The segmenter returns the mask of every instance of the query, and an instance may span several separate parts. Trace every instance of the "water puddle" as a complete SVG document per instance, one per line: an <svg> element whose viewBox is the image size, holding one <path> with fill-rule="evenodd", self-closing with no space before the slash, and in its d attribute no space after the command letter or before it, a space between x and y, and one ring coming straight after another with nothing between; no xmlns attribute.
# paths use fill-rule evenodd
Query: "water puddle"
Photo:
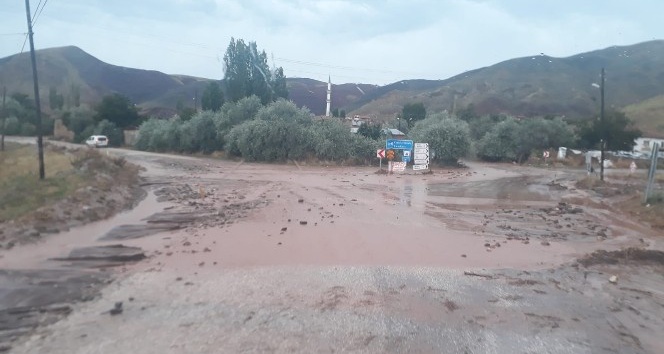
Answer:
<svg viewBox="0 0 664 354"><path fill-rule="evenodd" d="M428 195L434 197L442 197L455 198L459 201L469 198L476 199L507 201L548 201L552 200L551 190L548 186L537 181L531 178L521 177L516 178L505 178L487 181L472 181L452 184L446 183L431 184L428 188Z"/></svg>
<svg viewBox="0 0 664 354"><path fill-rule="evenodd" d="M144 224L143 219L163 210L170 204L158 202L156 197L153 193L149 193L135 208L118 214L108 219L95 222L82 226L73 228L68 231L46 237L42 242L14 247L9 251L3 252L0 261L0 269L21 269L42 267L46 264L54 265L58 263L48 259L66 256L75 248L120 243L116 241L102 242L98 239L117 225L132 224Z"/></svg>

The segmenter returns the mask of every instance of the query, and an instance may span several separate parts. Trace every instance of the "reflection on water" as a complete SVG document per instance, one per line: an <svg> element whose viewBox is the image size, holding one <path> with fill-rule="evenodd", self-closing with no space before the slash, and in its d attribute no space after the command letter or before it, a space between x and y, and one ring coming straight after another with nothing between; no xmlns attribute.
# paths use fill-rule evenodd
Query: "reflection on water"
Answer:
<svg viewBox="0 0 664 354"><path fill-rule="evenodd" d="M428 189L428 195L436 197L477 198L483 199L504 200L529 201L546 201L551 200L551 188L541 181L526 177L518 177L516 178L504 178L496 180L482 181L475 181L460 183L445 183L431 184Z"/></svg>
<svg viewBox="0 0 664 354"><path fill-rule="evenodd" d="M413 189L412 185L405 185L403 189L401 194L400 203L402 205L412 206L412 199Z"/></svg>

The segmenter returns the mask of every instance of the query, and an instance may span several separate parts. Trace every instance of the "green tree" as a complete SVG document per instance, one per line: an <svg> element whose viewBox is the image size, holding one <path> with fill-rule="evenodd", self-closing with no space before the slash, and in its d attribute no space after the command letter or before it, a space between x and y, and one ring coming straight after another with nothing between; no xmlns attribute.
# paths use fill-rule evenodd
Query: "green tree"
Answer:
<svg viewBox="0 0 664 354"><path fill-rule="evenodd" d="M188 121L194 117L197 113L197 112L194 108L190 107L184 107L178 111L178 115L182 121Z"/></svg>
<svg viewBox="0 0 664 354"><path fill-rule="evenodd" d="M275 70L274 78L267 63L267 54L263 51L259 51L255 42L250 42L247 44L241 39L236 40L232 37L224 57L224 67L226 91L231 101L237 101L244 97L256 95L264 105L280 97L284 98L288 96L285 79L282 67Z"/></svg>
<svg viewBox="0 0 664 354"><path fill-rule="evenodd" d="M459 110L456 114L458 119L459 119L463 120L467 122L470 122L480 117L479 116L475 111L475 109L474 104L470 103L467 107Z"/></svg>
<svg viewBox="0 0 664 354"><path fill-rule="evenodd" d="M224 103L224 98L223 93L220 86L218 82L213 81L208 84L205 89L202 96L202 109L204 110L219 111Z"/></svg>
<svg viewBox="0 0 664 354"><path fill-rule="evenodd" d="M444 113L434 115L416 123L411 131L411 135L414 141L424 143L428 143L431 151L435 152L435 156L432 160L441 162L445 164L454 164L458 163L458 159L465 156L469 153L471 144L469 128L467 123L455 118L451 118Z"/></svg>
<svg viewBox="0 0 664 354"><path fill-rule="evenodd" d="M64 104L64 96L60 94L57 93L57 89L56 88L52 86L49 90L49 107L53 110L60 110L63 108Z"/></svg>
<svg viewBox="0 0 664 354"><path fill-rule="evenodd" d="M579 133L581 146L587 148L600 148L600 141L604 138L606 139L605 148L609 150L614 150L631 151L634 146L634 140L642 135L641 131L634 127L633 122L623 112L612 110L605 111L604 123L597 117L589 121L581 128Z"/></svg>
<svg viewBox="0 0 664 354"><path fill-rule="evenodd" d="M341 119L342 118L346 118L346 111L342 109L339 114L340 114Z"/></svg>
<svg viewBox="0 0 664 354"><path fill-rule="evenodd" d="M83 106L70 108L62 112L61 118L65 126L74 133L74 142L81 143L90 135L83 135L86 128L95 126L95 121L94 117L96 113L84 105Z"/></svg>
<svg viewBox="0 0 664 354"><path fill-rule="evenodd" d="M377 123L375 124L368 123L366 124L362 124L358 129L357 133L365 137L367 137L376 140L380 138L381 136L381 125Z"/></svg>
<svg viewBox="0 0 664 354"><path fill-rule="evenodd" d="M253 95L248 97L245 97L236 102L228 102L223 105L221 111L223 115L227 116L232 125L236 125L254 118L258 112L263 107L260 100L257 96Z"/></svg>
<svg viewBox="0 0 664 354"><path fill-rule="evenodd" d="M532 118L521 121L508 117L493 126L480 140L477 144L477 156L488 161L514 161L521 163L528 159L534 149L546 149L572 145L575 139L572 128L560 118L551 119L539 118Z"/></svg>
<svg viewBox="0 0 664 354"><path fill-rule="evenodd" d="M426 115L426 110L423 103L409 103L403 106L402 110L402 114L401 118L407 121L412 122L416 122L425 119Z"/></svg>
<svg viewBox="0 0 664 354"><path fill-rule="evenodd" d="M226 149L229 154L239 156L251 161L283 161L287 159L302 159L313 153L313 138L309 128L313 123L310 112L306 109L297 107L294 103L281 99L260 109L255 118L232 128L226 139Z"/></svg>
<svg viewBox="0 0 664 354"><path fill-rule="evenodd" d="M107 120L113 123L120 129L125 129L138 126L141 122L141 118L135 105L131 103L130 99L123 95L115 93L104 97L101 102L96 108L95 121L100 122L104 120Z"/></svg>
<svg viewBox="0 0 664 354"><path fill-rule="evenodd" d="M69 90L69 94L67 98L67 106L70 107L80 107L81 103L80 102L80 86L77 84L72 83L70 86Z"/></svg>
<svg viewBox="0 0 664 354"><path fill-rule="evenodd" d="M218 137L213 116L210 112L202 112L197 114L190 120L185 122L179 127L180 147L180 151L191 153L200 152L207 154L221 148Z"/></svg>
<svg viewBox="0 0 664 354"><path fill-rule="evenodd" d="M337 108L333 108L335 109L332 109L331 113L333 117L339 117L339 109Z"/></svg>
<svg viewBox="0 0 664 354"><path fill-rule="evenodd" d="M495 125L492 129L487 132L477 145L477 154L481 159L489 161L516 161L519 148L521 141L521 130L519 124L515 119L511 117Z"/></svg>
<svg viewBox="0 0 664 354"><path fill-rule="evenodd" d="M276 69L274 76L274 99L282 98L287 99L289 98L289 92L287 88L287 83L282 66Z"/></svg>

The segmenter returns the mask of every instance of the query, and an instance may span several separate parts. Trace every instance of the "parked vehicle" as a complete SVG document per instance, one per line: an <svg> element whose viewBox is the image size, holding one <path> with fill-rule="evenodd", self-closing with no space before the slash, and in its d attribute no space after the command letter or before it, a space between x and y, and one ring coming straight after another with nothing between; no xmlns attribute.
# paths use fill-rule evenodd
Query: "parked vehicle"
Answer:
<svg viewBox="0 0 664 354"><path fill-rule="evenodd" d="M94 147L98 148L103 147L107 147L109 141L107 137L102 135L93 135L88 138L85 143L90 147Z"/></svg>

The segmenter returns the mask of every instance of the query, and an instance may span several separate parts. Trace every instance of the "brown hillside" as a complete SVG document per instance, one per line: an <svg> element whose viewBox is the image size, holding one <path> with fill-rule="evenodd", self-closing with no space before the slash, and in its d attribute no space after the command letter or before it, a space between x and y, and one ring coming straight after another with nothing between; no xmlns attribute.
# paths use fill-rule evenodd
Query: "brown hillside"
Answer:
<svg viewBox="0 0 664 354"><path fill-rule="evenodd" d="M510 60L488 67L464 73L443 81L403 81L383 87L376 91L376 96L369 95L352 105L353 113L366 114L376 112L386 117L393 117L405 103L422 101L429 111L453 110L456 100L456 108L464 107L472 103L480 114L503 113L528 116L543 115L564 115L571 118L588 118L599 111L599 91L590 85L599 81L599 73L602 67L606 67L606 105L619 108L664 94L664 41L659 40L621 47L617 46L564 58L557 58L541 55Z"/></svg>

